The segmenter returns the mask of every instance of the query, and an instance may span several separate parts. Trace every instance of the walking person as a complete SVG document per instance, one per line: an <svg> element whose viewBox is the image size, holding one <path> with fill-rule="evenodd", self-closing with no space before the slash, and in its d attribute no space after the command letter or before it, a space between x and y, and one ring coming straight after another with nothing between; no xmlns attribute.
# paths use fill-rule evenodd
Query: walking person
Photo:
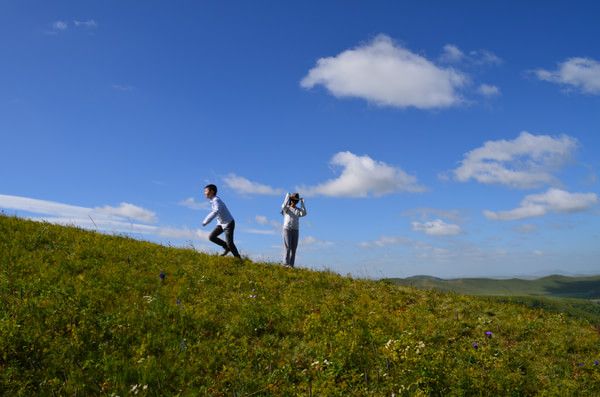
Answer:
<svg viewBox="0 0 600 397"><path fill-rule="evenodd" d="M299 193L287 193L281 208L281 213L284 217L283 230L283 237L286 254L284 260L286 266L294 267L296 251L299 239L299 218L307 215L307 211L304 203L304 199L300 197ZM300 208L296 207L300 201Z"/></svg>
<svg viewBox="0 0 600 397"><path fill-rule="evenodd" d="M208 240L222 247L224 250L221 256L226 256L230 251L236 258L240 258L240 255L234 243L234 239L235 221L228 209L221 199L217 195L217 187L213 184L209 184L204 189L204 194L207 199L210 200L212 211L207 215L202 224L202 226L206 226L216 217L217 221L217 225L210 235ZM217 236L225 232L226 241L224 241Z"/></svg>

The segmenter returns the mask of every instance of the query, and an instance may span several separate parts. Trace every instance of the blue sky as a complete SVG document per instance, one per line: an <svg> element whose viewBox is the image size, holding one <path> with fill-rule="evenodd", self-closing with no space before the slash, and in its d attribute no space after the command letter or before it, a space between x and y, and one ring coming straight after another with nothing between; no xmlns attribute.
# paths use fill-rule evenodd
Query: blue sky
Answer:
<svg viewBox="0 0 600 397"><path fill-rule="evenodd" d="M302 220L298 264L363 277L402 277L423 274L445 277L472 276L538 276L552 273L597 274L600 269L600 221L598 173L600 166L600 46L599 7L592 2L465 2L451 5L445 2L253 2L4 1L0 9L0 207L5 213L157 241L215 251L200 223L209 210L201 188L213 182L236 219L236 241L243 255L279 262L282 249L280 204L286 191L299 191L306 199L309 215Z"/></svg>

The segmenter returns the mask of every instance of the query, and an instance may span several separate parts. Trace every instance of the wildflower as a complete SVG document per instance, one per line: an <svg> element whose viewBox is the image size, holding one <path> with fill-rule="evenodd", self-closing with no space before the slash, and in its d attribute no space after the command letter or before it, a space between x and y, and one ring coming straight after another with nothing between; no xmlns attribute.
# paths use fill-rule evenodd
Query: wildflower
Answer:
<svg viewBox="0 0 600 397"><path fill-rule="evenodd" d="M148 302L146 303L150 303L155 299L152 296L147 295L145 296L142 297Z"/></svg>
<svg viewBox="0 0 600 397"><path fill-rule="evenodd" d="M578 363L579 368L580 367L582 367L586 364L582 363Z"/></svg>
<svg viewBox="0 0 600 397"><path fill-rule="evenodd" d="M166 277L166 275L164 271L161 271L159 275L159 276L162 282L163 281L164 281Z"/></svg>
<svg viewBox="0 0 600 397"><path fill-rule="evenodd" d="M600 364L599 360L595 360L594 363L595 367L596 366Z"/></svg>
<svg viewBox="0 0 600 397"><path fill-rule="evenodd" d="M478 349L479 346L477 342L474 342L472 345L474 349Z"/></svg>
<svg viewBox="0 0 600 397"><path fill-rule="evenodd" d="M488 338L491 338L493 334L492 333L491 331L486 331L485 334Z"/></svg>
<svg viewBox="0 0 600 397"><path fill-rule="evenodd" d="M249 298L255 298L258 296L256 294L253 294L249 295Z"/></svg>

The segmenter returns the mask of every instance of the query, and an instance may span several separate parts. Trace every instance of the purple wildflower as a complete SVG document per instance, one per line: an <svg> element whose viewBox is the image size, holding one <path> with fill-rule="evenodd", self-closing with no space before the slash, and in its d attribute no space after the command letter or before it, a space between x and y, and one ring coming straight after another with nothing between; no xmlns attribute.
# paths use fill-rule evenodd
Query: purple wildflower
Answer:
<svg viewBox="0 0 600 397"><path fill-rule="evenodd" d="M161 271L159 276L162 282L163 281L164 281L166 277L166 275L164 271Z"/></svg>
<svg viewBox="0 0 600 397"><path fill-rule="evenodd" d="M474 349L478 349L479 346L477 342L474 342L472 345Z"/></svg>
<svg viewBox="0 0 600 397"><path fill-rule="evenodd" d="M594 362L594 366L595 364L596 366L600 364L599 360L595 360Z"/></svg>
<svg viewBox="0 0 600 397"><path fill-rule="evenodd" d="M493 334L491 331L486 331L485 334L488 338L491 338Z"/></svg>
<svg viewBox="0 0 600 397"><path fill-rule="evenodd" d="M579 363L577 364L579 367L583 367L584 365L584 363Z"/></svg>

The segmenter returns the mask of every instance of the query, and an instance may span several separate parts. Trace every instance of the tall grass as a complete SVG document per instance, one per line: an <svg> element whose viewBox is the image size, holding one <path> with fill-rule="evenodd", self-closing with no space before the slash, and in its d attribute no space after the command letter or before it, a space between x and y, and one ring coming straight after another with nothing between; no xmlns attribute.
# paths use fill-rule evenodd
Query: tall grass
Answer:
<svg viewBox="0 0 600 397"><path fill-rule="evenodd" d="M354 279L333 274L211 256L188 249L170 248L126 238L0 216L0 394L21 396L40 395L264 396L301 395L315 396L468 395L600 395L600 377L600 335L588 322L518 304L395 286L380 282Z"/></svg>

